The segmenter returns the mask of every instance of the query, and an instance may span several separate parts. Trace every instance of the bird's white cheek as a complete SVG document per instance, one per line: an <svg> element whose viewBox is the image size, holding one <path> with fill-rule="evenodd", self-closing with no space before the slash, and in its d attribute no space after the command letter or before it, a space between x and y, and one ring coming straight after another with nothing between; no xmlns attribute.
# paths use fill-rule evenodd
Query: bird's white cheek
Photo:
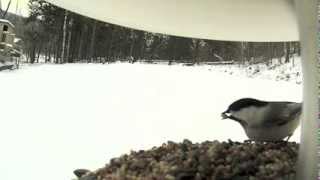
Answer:
<svg viewBox="0 0 320 180"><path fill-rule="evenodd" d="M251 107L240 109L242 110L236 111L231 111L231 114L235 117L242 120L246 121L248 124L253 125L260 124L263 120L265 116L267 109L266 107L259 107L259 108L251 106Z"/></svg>
<svg viewBox="0 0 320 180"><path fill-rule="evenodd" d="M238 111L231 111L231 114L235 117L239 119L243 120L247 122L250 122L254 115L254 111L248 108L244 108L246 109L242 109Z"/></svg>

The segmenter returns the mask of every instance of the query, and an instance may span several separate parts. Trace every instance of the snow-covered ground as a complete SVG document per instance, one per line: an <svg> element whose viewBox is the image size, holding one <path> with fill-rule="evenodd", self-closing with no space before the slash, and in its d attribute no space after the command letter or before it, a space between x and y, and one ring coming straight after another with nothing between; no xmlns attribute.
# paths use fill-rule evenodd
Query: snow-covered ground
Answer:
<svg viewBox="0 0 320 180"><path fill-rule="evenodd" d="M134 150L151 148L169 140L180 141L187 138L195 142L210 140L225 140L229 139L241 141L247 138L239 124L229 120L221 120L220 114L226 109L228 105L239 98L250 97L273 101L291 101L302 102L302 86L291 81L277 81L273 78L266 78L262 76L247 78L243 71L233 67L222 67L200 66L189 67L178 65L171 66L165 65L156 65L117 63L108 65L94 64L38 65L25 65L17 71L8 71L0 72L0 92L1 96L0 105L0 180L15 180L19 179L32 180L69 180L73 178L72 171L77 168L88 168L93 170L103 166L109 159ZM291 140L299 141L300 134L298 129ZM225 68L233 71L232 75L225 73ZM279 75L268 72L273 77Z"/></svg>
<svg viewBox="0 0 320 180"><path fill-rule="evenodd" d="M209 69L207 70L212 70L227 73L230 75L237 76L253 78L266 79L278 81L285 81L292 82L297 84L301 84L302 83L301 62L301 58L296 56L292 58L291 58L289 63L284 63L280 64L278 59L274 59L271 64L267 65L262 63L260 64L246 65L227 65L211 66L212 67L205 66Z"/></svg>

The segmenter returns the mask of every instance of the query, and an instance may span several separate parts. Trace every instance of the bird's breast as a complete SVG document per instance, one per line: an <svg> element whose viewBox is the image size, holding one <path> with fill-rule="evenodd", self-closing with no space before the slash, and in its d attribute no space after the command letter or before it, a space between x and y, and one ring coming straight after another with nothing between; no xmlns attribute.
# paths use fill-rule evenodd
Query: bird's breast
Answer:
<svg viewBox="0 0 320 180"><path fill-rule="evenodd" d="M299 119L295 119L285 124L279 126L279 125L272 126L266 127L249 126L245 127L245 131L249 139L257 141L278 141L282 140L290 135L292 135L299 124Z"/></svg>

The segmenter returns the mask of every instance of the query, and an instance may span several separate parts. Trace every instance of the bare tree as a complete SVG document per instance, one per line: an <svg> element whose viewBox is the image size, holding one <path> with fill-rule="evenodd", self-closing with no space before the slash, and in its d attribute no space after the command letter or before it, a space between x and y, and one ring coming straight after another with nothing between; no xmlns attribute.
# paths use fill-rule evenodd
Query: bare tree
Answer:
<svg viewBox="0 0 320 180"><path fill-rule="evenodd" d="M285 63L288 63L289 62L290 54L290 44L292 43L288 42L285 42Z"/></svg>
<svg viewBox="0 0 320 180"><path fill-rule="evenodd" d="M200 48L200 42L202 42L198 39L196 39L192 41L192 45L193 55L194 63L197 64L200 62L199 52Z"/></svg>
<svg viewBox="0 0 320 180"><path fill-rule="evenodd" d="M70 49L71 43L72 31L73 19L74 18L70 17L68 28L68 37L66 51L66 61L69 62L70 60Z"/></svg>
<svg viewBox="0 0 320 180"><path fill-rule="evenodd" d="M97 21L95 20L93 20L93 25L90 44L89 54L90 62L93 62L94 54L94 50L95 40L97 25Z"/></svg>
<svg viewBox="0 0 320 180"><path fill-rule="evenodd" d="M77 59L80 60L81 60L83 54L82 52L83 48L83 44L86 32L87 32L88 27L86 23L84 23L81 28L80 35L80 37L78 49Z"/></svg>
<svg viewBox="0 0 320 180"><path fill-rule="evenodd" d="M62 45L61 58L59 63L64 63L65 61L65 50L66 40L67 28L67 24L68 12L66 9L65 12L63 27L63 32Z"/></svg>
<svg viewBox="0 0 320 180"><path fill-rule="evenodd" d="M11 4L11 0L8 2L7 6L5 11L2 10L2 5L1 0L0 1L0 11L1 17L3 20L6 16L9 8Z"/></svg>

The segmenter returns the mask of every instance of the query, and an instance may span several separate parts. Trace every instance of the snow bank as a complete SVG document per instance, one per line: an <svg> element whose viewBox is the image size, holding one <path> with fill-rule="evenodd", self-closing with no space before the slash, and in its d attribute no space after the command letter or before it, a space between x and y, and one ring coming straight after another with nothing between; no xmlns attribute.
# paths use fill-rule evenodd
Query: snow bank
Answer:
<svg viewBox="0 0 320 180"><path fill-rule="evenodd" d="M232 75L253 78L266 79L278 81L285 81L292 82L297 84L301 84L302 83L302 79L301 58L299 57L293 57L295 58L291 58L289 63L279 63L278 60L274 60L271 64L267 65L262 63L261 64L247 65L219 65L208 67L207 65L207 69L226 73Z"/></svg>

